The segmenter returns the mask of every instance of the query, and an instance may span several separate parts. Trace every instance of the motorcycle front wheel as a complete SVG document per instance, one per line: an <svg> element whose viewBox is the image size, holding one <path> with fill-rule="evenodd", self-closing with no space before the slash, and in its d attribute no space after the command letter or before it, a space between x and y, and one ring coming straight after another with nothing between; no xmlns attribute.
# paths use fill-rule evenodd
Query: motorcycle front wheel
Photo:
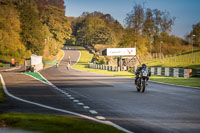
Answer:
<svg viewBox="0 0 200 133"><path fill-rule="evenodd" d="M142 91L143 92L144 92L146 87L146 84L144 79L142 82L142 87L141 85Z"/></svg>

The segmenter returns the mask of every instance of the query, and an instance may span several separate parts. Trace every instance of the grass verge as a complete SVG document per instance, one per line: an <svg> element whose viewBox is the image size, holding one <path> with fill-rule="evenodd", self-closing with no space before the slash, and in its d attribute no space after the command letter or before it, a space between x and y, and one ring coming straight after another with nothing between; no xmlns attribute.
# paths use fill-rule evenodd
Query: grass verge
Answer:
<svg viewBox="0 0 200 133"><path fill-rule="evenodd" d="M88 63L91 62L93 55L89 53L89 52L85 50L81 50L81 56L79 62L75 65L71 67L73 68L84 71L93 72L104 74L116 76L120 76L132 78L134 77L134 74L130 72L125 71L117 72L109 71L105 70L95 69L88 68Z"/></svg>
<svg viewBox="0 0 200 133"><path fill-rule="evenodd" d="M147 60L145 61L144 59L144 63L145 63L149 66L167 67L175 67L188 68L197 69L195 68L200 68L200 50L197 50L192 53L191 51L186 53L183 53L178 55L170 56L163 58L162 62L160 59ZM193 59L193 63L192 61Z"/></svg>
<svg viewBox="0 0 200 133"><path fill-rule="evenodd" d="M53 59L52 63L50 60L50 63L46 64L45 63L45 68L49 67L54 65L60 61L64 54L64 53L61 49L59 52L59 55L56 60ZM47 60L46 59L46 61L47 61Z"/></svg>
<svg viewBox="0 0 200 133"><path fill-rule="evenodd" d="M151 75L150 80L155 81L167 83L178 85L190 86L195 87L200 87L200 78L191 78L187 79L183 78L167 77L156 76L152 76Z"/></svg>
<svg viewBox="0 0 200 133"><path fill-rule="evenodd" d="M105 70L96 69L88 68L88 64L91 60L93 56L93 55L88 52L89 51L81 50L81 56L79 61L73 68L85 71L91 72L95 72L97 73L110 75L117 76L121 76L130 78L134 78L136 76L133 73L125 71L118 72L114 72ZM150 80L155 81L166 83L174 84L178 85L182 85L196 87L200 87L200 78L191 78L187 79L183 78L165 77L157 76L152 76L151 75Z"/></svg>
<svg viewBox="0 0 200 133"><path fill-rule="evenodd" d="M0 79L0 102L1 104L4 100L4 94L3 87Z"/></svg>
<svg viewBox="0 0 200 133"><path fill-rule="evenodd" d="M45 133L67 133L65 132L74 133L111 133L109 132L116 133L122 133L122 131L120 131L117 129L111 126L94 122L67 117L59 116L42 115L34 114L11 113L10 113L8 114L0 114L0 127L2 127L1 123L3 123L3 125L9 128L19 129L31 131L35 131Z"/></svg>

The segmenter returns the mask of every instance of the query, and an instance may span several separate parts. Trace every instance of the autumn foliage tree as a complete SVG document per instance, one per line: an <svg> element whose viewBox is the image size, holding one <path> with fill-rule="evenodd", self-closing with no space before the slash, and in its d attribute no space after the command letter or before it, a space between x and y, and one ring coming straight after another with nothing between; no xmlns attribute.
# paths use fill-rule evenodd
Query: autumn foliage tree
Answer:
<svg viewBox="0 0 200 133"><path fill-rule="evenodd" d="M98 44L107 45L111 47L115 46L119 41L123 33L123 28L120 23L116 20L109 14L104 14L100 12L96 12L96 11L91 13L85 12L79 17L72 22L72 33L75 38L77 44L94 45Z"/></svg>
<svg viewBox="0 0 200 133"><path fill-rule="evenodd" d="M71 31L69 22L65 16L65 11L64 0L0 0L0 57L6 56L20 58L25 58L30 57L31 54L44 55L47 57L52 55L55 56L68 38L70 37Z"/></svg>
<svg viewBox="0 0 200 133"><path fill-rule="evenodd" d="M162 41L162 46L163 50L163 54L173 54L175 53L171 51L176 51L176 53L182 52L185 51L185 47L180 48L181 46L187 44L183 41L184 40L177 37L168 34L171 32L173 24L174 24L175 18L170 16L169 12L165 11L161 11L157 9L144 8L142 5L138 4L134 5L132 10L129 14L128 12L126 19L125 18L126 24L126 28L125 33L122 38L120 43L119 44L120 47L126 46L127 47L136 47L137 49L137 53L141 55L139 56L144 56L149 53L159 53L160 51L160 46Z"/></svg>

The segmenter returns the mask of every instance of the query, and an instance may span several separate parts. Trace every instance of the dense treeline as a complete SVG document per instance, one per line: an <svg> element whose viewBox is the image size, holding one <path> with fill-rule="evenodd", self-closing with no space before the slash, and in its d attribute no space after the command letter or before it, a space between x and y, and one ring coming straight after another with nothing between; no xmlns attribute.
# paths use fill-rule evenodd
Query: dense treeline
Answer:
<svg viewBox="0 0 200 133"><path fill-rule="evenodd" d="M84 12L80 17L72 19L72 36L68 43L89 45L93 45L95 47L101 45L102 48L109 47L137 47L137 52L140 56L144 56L151 55L154 53L159 53L162 51L162 55L168 55L180 53L191 50L190 46L191 40L191 35L187 35L189 39L184 39L170 34L173 24L174 26L175 17L170 16L169 12L165 11L161 11L157 9L146 8L140 5L136 4L133 8L131 12L126 15L125 21L126 25L124 27L116 20L109 14L104 14L100 12L91 12L93 13ZM193 30L199 34L199 24L193 26L197 30ZM198 46L199 42L197 35L194 39L195 44ZM190 34L194 34L193 32Z"/></svg>
<svg viewBox="0 0 200 133"><path fill-rule="evenodd" d="M198 24L193 25L193 29L187 37L188 40L192 40L192 41L194 44L194 46L200 47L200 22L196 23Z"/></svg>
<svg viewBox="0 0 200 133"><path fill-rule="evenodd" d="M125 33L119 45L122 47L126 46L127 47L136 47L137 49L137 53L142 56L145 56L149 54L156 53L160 53L162 50L162 54L167 55L171 54L175 54L183 52L187 50L187 46L185 46L189 43L183 39L180 38L173 35L169 35L172 29L175 19L175 17L171 17L169 13L165 11L164 12L157 9L155 9L145 8L140 5L136 4L131 12L127 14L127 16L125 20L126 22L126 26Z"/></svg>
<svg viewBox="0 0 200 133"><path fill-rule="evenodd" d="M92 45L98 50L108 47L136 47L138 55L147 57L155 53L161 53L165 55L175 54L191 50L191 43L194 43L194 46L199 47L200 45L200 22L193 26L193 29L186 39L183 39L170 34L175 18L170 16L168 12L155 9L146 8L138 4L134 5L132 11L128 13L125 20L126 24L124 27L115 19L109 14L105 14L96 11L91 13L85 12L78 18L69 18L65 17L65 11L64 0L0 0L0 57L4 56L22 58L28 58L32 54L42 55L45 57L55 56L66 41L69 44L75 44Z"/></svg>
<svg viewBox="0 0 200 133"><path fill-rule="evenodd" d="M51 56L55 56L58 52L58 51L64 44L66 39L69 39L71 32L71 28L69 22L65 16L65 9L63 0L0 0L0 56L5 56L21 58L28 58L32 54L43 55L46 57Z"/></svg>
<svg viewBox="0 0 200 133"><path fill-rule="evenodd" d="M105 45L112 47L113 46L115 47L118 43L123 34L123 29L122 25L109 14L104 14L100 12L94 12L92 13L84 12L81 16L72 21L72 35L75 39L72 40L77 44L94 45L98 44Z"/></svg>

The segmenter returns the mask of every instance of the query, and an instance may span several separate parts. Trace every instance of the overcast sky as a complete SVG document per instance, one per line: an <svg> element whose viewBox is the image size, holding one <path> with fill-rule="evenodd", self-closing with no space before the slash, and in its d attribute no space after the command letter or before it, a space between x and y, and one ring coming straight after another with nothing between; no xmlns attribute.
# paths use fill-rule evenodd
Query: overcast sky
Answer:
<svg viewBox="0 0 200 133"><path fill-rule="evenodd" d="M145 7L147 8L156 9L156 8L162 11L167 11L171 14L169 15L176 17L175 24L173 28L172 34L177 35L175 36L183 37L187 34L192 30L192 25L197 24L200 20L200 0L65 0L66 10L66 16L72 16L77 17L81 15L84 11L92 12L95 11L99 11L103 13L109 13L123 25L124 25L124 19L126 18L126 14L130 12L132 9L135 3L140 4L141 4L145 3Z"/></svg>

